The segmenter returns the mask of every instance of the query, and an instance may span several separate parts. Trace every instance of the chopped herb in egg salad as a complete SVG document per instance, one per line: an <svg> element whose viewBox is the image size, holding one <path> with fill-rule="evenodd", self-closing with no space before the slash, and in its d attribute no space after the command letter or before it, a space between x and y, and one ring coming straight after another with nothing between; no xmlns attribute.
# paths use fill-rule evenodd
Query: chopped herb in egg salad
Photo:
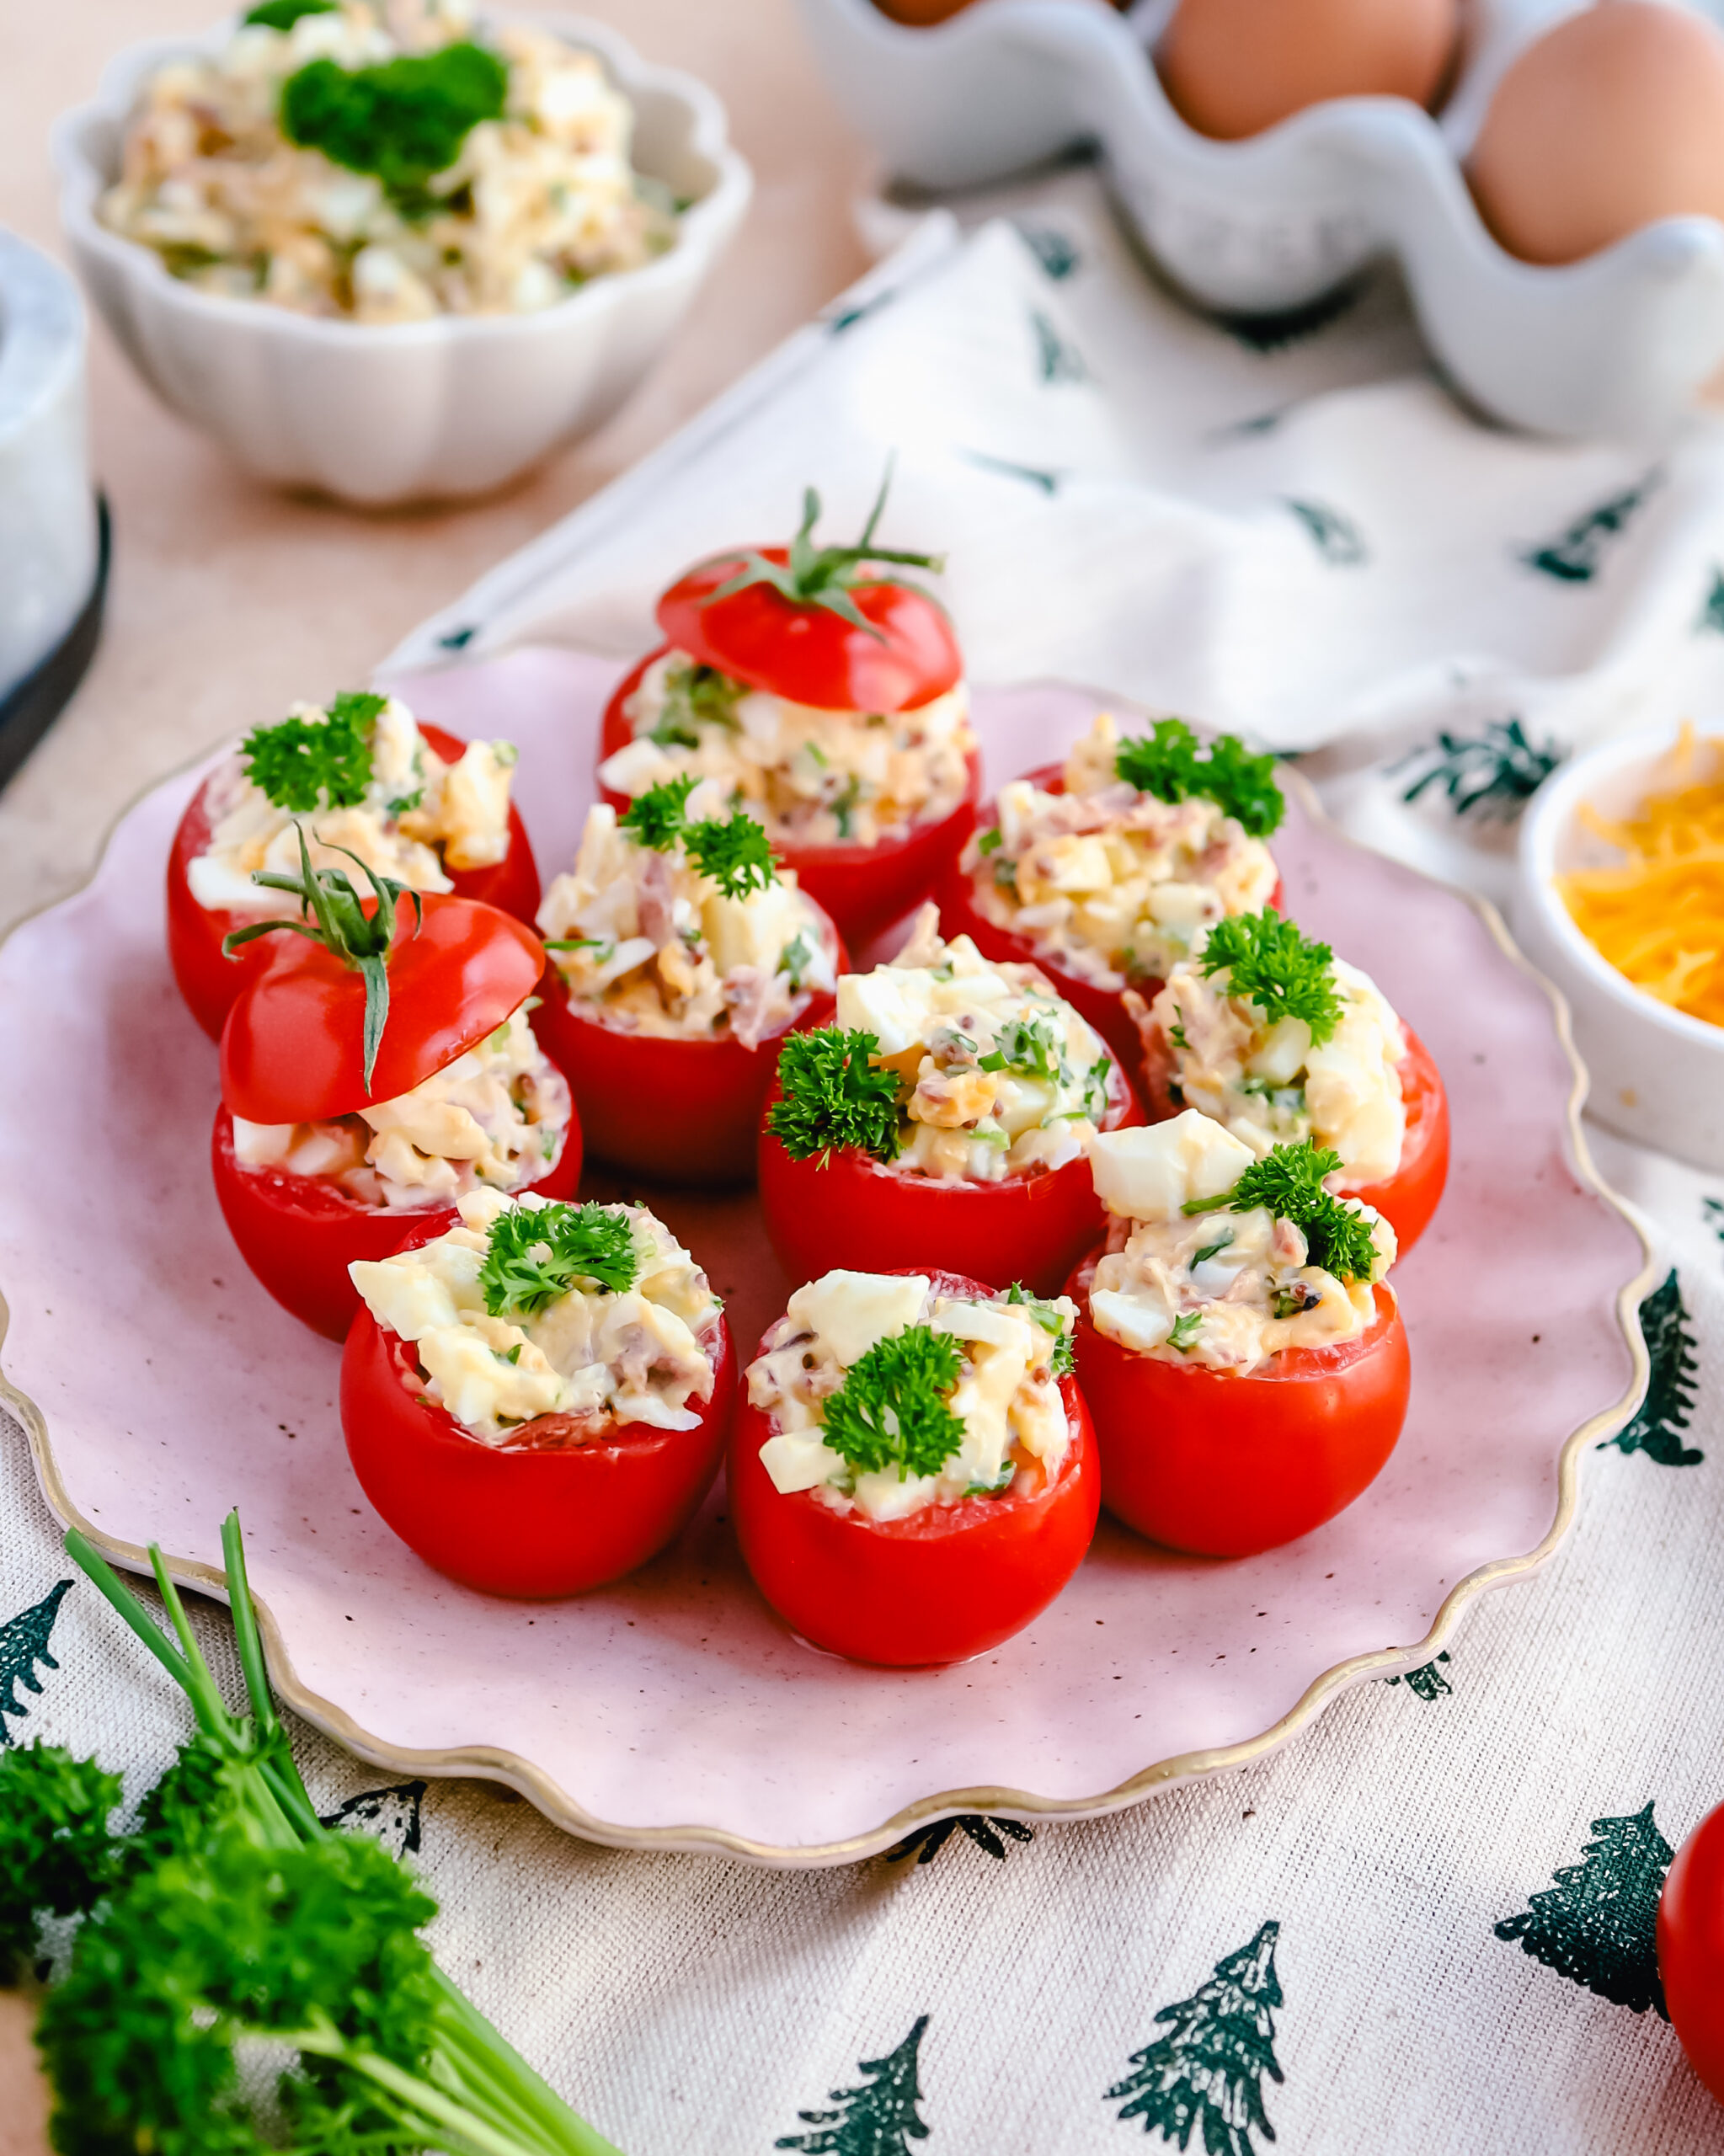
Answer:
<svg viewBox="0 0 1724 2156"><path fill-rule="evenodd" d="M854 1145L900 1172L990 1183L1075 1160L1108 1113L1112 1062L1100 1038L1033 966L985 960L968 937L941 941L935 907L924 906L907 945L890 963L838 980L835 1026L786 1038L778 1065L782 1097L770 1111L767 1125L796 1161Z"/></svg>
<svg viewBox="0 0 1724 2156"><path fill-rule="evenodd" d="M1209 931L1193 957L1176 965L1149 1008L1149 1025L1167 1044L1173 1101L1212 1117L1260 1158L1278 1144L1309 1136L1336 1154L1340 1187L1366 1187L1385 1182L1400 1166L1406 1123L1400 1070L1407 1044L1400 1019L1366 974L1335 958L1329 946L1305 937L1294 924L1269 910L1223 921Z"/></svg>
<svg viewBox="0 0 1724 2156"><path fill-rule="evenodd" d="M997 927L1028 938L1038 955L1104 990L1119 990L1129 981L1162 978L1203 929L1227 915L1261 908L1275 889L1278 875L1264 840L1278 827L1284 808L1271 756L1252 755L1234 736L1220 736L1203 754L1194 732L1177 718L1157 722L1150 735L1121 739L1114 719L1103 712L1065 761L1062 792L1047 792L1027 778L1007 784L996 798L996 822L971 839L962 858L978 910Z"/></svg>
<svg viewBox="0 0 1724 2156"><path fill-rule="evenodd" d="M240 1167L329 1179L356 1202L395 1210L445 1205L484 1188L505 1193L540 1180L560 1156L571 1118L571 1100L567 1081L545 1055L528 1023L531 998L488 1036L404 1094L332 1120L277 1126L233 1118L233 1151Z"/></svg>
<svg viewBox="0 0 1724 2156"><path fill-rule="evenodd" d="M528 1425L551 1415L591 1427L559 1429L558 1442L577 1444L602 1434L605 1422L686 1431L702 1421L695 1406L712 1398L716 1378L706 1342L722 1311L705 1275L663 1224L643 1206L558 1203L528 1193L515 1203L492 1190L472 1190L457 1201L461 1223L435 1240L378 1262L355 1261L349 1272L376 1323L414 1346L428 1394L478 1440L494 1447L532 1441Z"/></svg>
<svg viewBox="0 0 1724 2156"><path fill-rule="evenodd" d="M789 1023L815 992L834 985L835 958L822 917L798 889L795 872L777 867L761 825L743 813L729 813L718 788L685 776L650 788L620 817L605 803L590 808L574 869L556 878L541 905L536 921L573 1001L617 1030L691 1039L727 1034L750 1049Z"/></svg>
<svg viewBox="0 0 1724 2156"><path fill-rule="evenodd" d="M358 862L414 890L446 892L453 888L449 873L494 866L508 854L510 794L516 751L507 741L470 743L456 762L446 763L423 737L409 709L397 698L348 691L334 697L327 709L301 703L283 720L247 735L235 758L209 781L202 800L211 826L208 847L188 863L187 881L194 898L205 910L256 913L275 908L275 894L252 880L258 872L291 873L300 866L299 832L305 831L312 866L325 869Z"/></svg>
<svg viewBox="0 0 1724 2156"><path fill-rule="evenodd" d="M1090 1317L1097 1331L1131 1350L1161 1359L1249 1374L1285 1349L1332 1346L1366 1332L1377 1319L1374 1288L1396 1257L1395 1233L1385 1219L1357 1200L1337 1198L1326 1185L1339 1161L1307 1139L1259 1155L1214 1120L1190 1108L1168 1122L1097 1135L1089 1146L1095 1189L1112 1218L1107 1251L1097 1263L1090 1297Z"/></svg>
<svg viewBox="0 0 1724 2156"><path fill-rule="evenodd" d="M884 1521L1020 1486L1037 1490L1058 1476L1071 1438L1059 1377L1070 1367L1075 1306L1067 1299L1037 1302L1017 1289L985 1298L942 1293L928 1276L895 1277L839 1270L797 1289L745 1374L750 1403L769 1416L773 1433L761 1449L761 1463L780 1494L810 1491L831 1508Z"/></svg>

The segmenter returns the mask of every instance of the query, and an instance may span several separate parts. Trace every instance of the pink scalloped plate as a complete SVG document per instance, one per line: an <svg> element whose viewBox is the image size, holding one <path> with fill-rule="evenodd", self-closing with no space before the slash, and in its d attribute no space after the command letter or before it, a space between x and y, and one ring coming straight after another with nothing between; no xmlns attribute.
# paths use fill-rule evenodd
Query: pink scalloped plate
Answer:
<svg viewBox="0 0 1724 2156"><path fill-rule="evenodd" d="M1278 849L1291 910L1374 976L1432 1049L1450 1089L1454 1167L1437 1221L1396 1277L1411 1334L1415 1386L1406 1431L1380 1480L1340 1519L1295 1545L1250 1561L1199 1561L1160 1552L1107 1523L1070 1588L1040 1621L994 1656L944 1671L894 1674L852 1667L799 1645L755 1595L730 1540L722 1484L680 1544L626 1583L564 1604L527 1605L478 1597L429 1572L369 1511L348 1465L335 1408L339 1350L305 1332L254 1283L224 1232L206 1168L216 1057L178 1000L163 953L163 863L196 772L165 782L126 814L87 889L16 930L0 953L8 1076L0 1102L0 1280L9 1303L3 1395L27 1426L49 1504L125 1564L158 1540L182 1580L220 1593L219 1520L239 1506L275 1680L296 1710L378 1764L507 1781L572 1831L618 1845L706 1848L784 1865L854 1860L942 1812L1095 1815L1186 1776L1242 1762L1290 1735L1347 1684L1428 1660L1479 1589L1525 1573L1554 1549L1573 1517L1579 1455L1630 1411L1646 1367L1632 1315L1648 1279L1644 1245L1588 1166L1574 1112L1580 1081L1558 1006L1485 909L1337 835L1297 786ZM517 792L546 878L566 863L589 799L595 727L616 670L567 651L532 650L400 683L420 714L462 733L511 736L520 746ZM745 1353L785 1294L751 1201L665 1194L653 1200L713 1275ZM1086 727L1097 700L1070 688L1038 686L978 696L978 725L995 778L1045 762Z"/></svg>

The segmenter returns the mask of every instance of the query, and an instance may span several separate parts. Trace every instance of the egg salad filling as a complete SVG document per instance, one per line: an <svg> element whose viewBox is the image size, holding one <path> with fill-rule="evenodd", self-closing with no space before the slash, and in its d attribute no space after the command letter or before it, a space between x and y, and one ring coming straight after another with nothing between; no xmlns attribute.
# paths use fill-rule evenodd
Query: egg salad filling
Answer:
<svg viewBox="0 0 1724 2156"><path fill-rule="evenodd" d="M213 776L203 796L211 829L207 850L188 862L187 879L192 895L205 909L264 914L277 909L280 894L254 882L257 872L291 874L302 868L299 837L302 830L313 868L348 868L354 860L417 891L448 892L453 886L448 872L495 866L508 854L510 796L516 751L507 741L472 742L454 763L446 763L423 738L409 709L397 698L345 691L324 708L299 703L286 719L249 734L234 759Z"/></svg>
<svg viewBox="0 0 1724 2156"><path fill-rule="evenodd" d="M541 1049L528 1022L531 998L488 1036L407 1093L336 1119L273 1126L233 1118L233 1152L240 1166L257 1171L275 1171L330 1180L360 1203L397 1210L446 1205L482 1187L509 1192L542 1179L560 1156L573 1111L568 1082Z"/></svg>
<svg viewBox="0 0 1724 2156"><path fill-rule="evenodd" d="M1202 755L1196 734L1177 718L1158 722L1150 735L1121 740L1114 719L1103 712L1065 760L1062 792L1048 792L1024 778L1005 786L996 799L996 822L972 837L962 858L979 910L997 926L1027 938L1038 956L1106 990L1165 975L1207 927L1227 915L1261 908L1276 889L1278 872L1263 840L1278 826L1284 807L1270 756L1249 755L1234 736L1222 736Z"/></svg>
<svg viewBox="0 0 1724 2156"><path fill-rule="evenodd" d="M459 1199L460 1223L438 1239L381 1261L356 1261L348 1268L356 1289L379 1325L414 1345L429 1399L441 1406L477 1439L492 1446L579 1444L605 1436L609 1424L640 1424L670 1431L696 1428L715 1387L716 1330L722 1307L703 1273L665 1226L643 1206L557 1203L528 1194L513 1203L494 1190L473 1190ZM552 1433L531 1427L547 1416L566 1419Z"/></svg>
<svg viewBox="0 0 1724 2156"><path fill-rule="evenodd" d="M599 766L602 785L632 798L678 775L715 782L732 806L757 818L777 846L868 846L905 835L914 824L940 820L957 808L969 785L969 756L976 745L963 683L920 707L889 714L825 709L795 703L729 677L674 649L652 662L625 707L634 738Z"/></svg>
<svg viewBox="0 0 1724 2156"><path fill-rule="evenodd" d="M675 243L675 205L666 192L631 169L632 108L595 57L543 31L515 24L476 35L470 0L260 0L213 57L189 54L156 68L124 130L119 180L103 195L99 214L110 230L153 249L171 273L207 292L270 303L302 313L373 324L544 310L591 277L636 267Z"/></svg>
<svg viewBox="0 0 1724 2156"><path fill-rule="evenodd" d="M932 905L920 913L910 942L894 960L867 973L839 979L835 1026L787 1038L779 1059L781 1098L769 1112L768 1126L798 1161L855 1145L898 1172L990 1183L1075 1161L1108 1113L1113 1065L1099 1038L1033 966L986 961L967 937L942 942Z"/></svg>
<svg viewBox="0 0 1724 2156"><path fill-rule="evenodd" d="M1278 1144L1310 1136L1338 1157L1337 1187L1365 1187L1390 1177L1400 1166L1407 1121L1399 1066L1407 1050L1400 1019L1369 977L1270 910L1218 924L1193 958L1176 966L1145 1014L1140 999L1129 998L1149 1041L1164 1041L1172 1061L1175 1104L1202 1110L1262 1158Z"/></svg>
<svg viewBox="0 0 1724 2156"><path fill-rule="evenodd" d="M1259 1156L1220 1124L1193 1109L1163 1123L1098 1134L1089 1148L1095 1187L1111 1218L1107 1251L1095 1266L1089 1315L1097 1331L1130 1350L1162 1360L1250 1374L1285 1349L1327 1347L1361 1336L1376 1320L1374 1283L1384 1277L1396 1255L1393 1229L1369 1207L1337 1197L1325 1186L1336 1157L1305 1141Z"/></svg>
<svg viewBox="0 0 1724 2156"><path fill-rule="evenodd" d="M679 1038L733 1038L749 1049L788 1026L816 992L834 987L835 955L819 912L798 889L795 872L777 868L761 826L745 814L727 814L718 789L683 776L643 794L620 819L607 803L590 808L574 869L553 880L536 920L572 1000L589 1016L619 1030Z"/></svg>
<svg viewBox="0 0 1724 2156"><path fill-rule="evenodd" d="M1059 1378L1070 1370L1075 1307L1067 1299L1038 1302L1017 1289L979 1299L942 1292L926 1275L902 1278L837 1270L796 1290L746 1374L749 1401L770 1417L772 1433L761 1449L761 1463L780 1493L809 1491L833 1509L887 1521L972 1497L1034 1494L1058 1476L1071 1438Z"/></svg>

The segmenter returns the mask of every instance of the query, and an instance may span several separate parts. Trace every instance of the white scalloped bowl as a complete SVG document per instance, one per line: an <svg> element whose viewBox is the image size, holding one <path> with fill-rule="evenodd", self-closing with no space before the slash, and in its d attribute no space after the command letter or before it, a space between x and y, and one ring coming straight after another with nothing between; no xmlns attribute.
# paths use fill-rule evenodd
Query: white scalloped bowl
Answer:
<svg viewBox="0 0 1724 2156"><path fill-rule="evenodd" d="M572 18L540 23L597 56L636 108L635 164L688 202L674 248L641 268L600 277L542 312L377 325L311 318L270 304L205 293L172 276L153 251L106 229L95 206L115 172L124 122L145 77L168 58L218 48L232 27L129 46L108 66L96 99L63 115L52 132L65 233L89 295L140 373L171 410L216 438L248 471L277 484L308 487L367 507L471 495L499 487L606 419L653 366L737 227L753 191L750 168L728 144L724 108L706 86L681 72L645 64L609 29Z"/></svg>

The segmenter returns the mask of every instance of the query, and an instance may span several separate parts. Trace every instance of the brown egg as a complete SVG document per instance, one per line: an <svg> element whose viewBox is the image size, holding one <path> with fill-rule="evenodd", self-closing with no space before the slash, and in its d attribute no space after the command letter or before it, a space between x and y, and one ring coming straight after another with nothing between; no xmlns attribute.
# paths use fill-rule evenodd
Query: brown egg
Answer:
<svg viewBox="0 0 1724 2156"><path fill-rule="evenodd" d="M1588 256L1657 218L1690 212L1724 218L1724 34L1698 16L1660 0L1607 0L1561 22L1519 56L1496 89L1465 168L1483 219L1506 249L1529 263L1561 264Z"/></svg>
<svg viewBox="0 0 1724 2156"><path fill-rule="evenodd" d="M1253 135L1316 103L1349 95L1394 95L1428 106L1444 86L1459 32L1457 0L1182 0L1156 51L1156 67L1172 103L1190 126L1206 136L1230 141Z"/></svg>

